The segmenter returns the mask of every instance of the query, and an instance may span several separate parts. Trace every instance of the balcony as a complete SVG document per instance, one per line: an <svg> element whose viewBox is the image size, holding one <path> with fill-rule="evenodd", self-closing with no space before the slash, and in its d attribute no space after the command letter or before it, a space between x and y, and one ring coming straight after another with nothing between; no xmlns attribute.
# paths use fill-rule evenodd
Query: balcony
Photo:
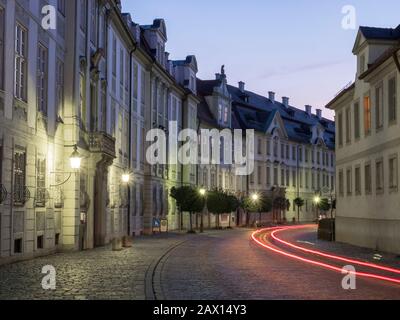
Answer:
<svg viewBox="0 0 400 320"><path fill-rule="evenodd" d="M14 191L13 195L14 201L14 206L16 206L23 207L30 198L30 192L27 186L14 186Z"/></svg>
<svg viewBox="0 0 400 320"><path fill-rule="evenodd" d="M109 156L113 158L116 158L115 144L116 144L115 139L106 133L102 132L94 132L96 133L91 133L89 139L89 144L90 152L97 153L101 153Z"/></svg>

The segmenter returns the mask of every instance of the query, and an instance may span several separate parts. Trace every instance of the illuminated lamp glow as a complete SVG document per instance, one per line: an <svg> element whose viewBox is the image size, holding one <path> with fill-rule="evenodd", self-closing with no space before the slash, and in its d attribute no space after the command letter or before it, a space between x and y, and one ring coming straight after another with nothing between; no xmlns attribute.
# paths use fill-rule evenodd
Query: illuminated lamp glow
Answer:
<svg viewBox="0 0 400 320"><path fill-rule="evenodd" d="M121 178L123 183L129 183L130 181L130 174L128 173L124 173L123 175L122 173L122 178Z"/></svg>

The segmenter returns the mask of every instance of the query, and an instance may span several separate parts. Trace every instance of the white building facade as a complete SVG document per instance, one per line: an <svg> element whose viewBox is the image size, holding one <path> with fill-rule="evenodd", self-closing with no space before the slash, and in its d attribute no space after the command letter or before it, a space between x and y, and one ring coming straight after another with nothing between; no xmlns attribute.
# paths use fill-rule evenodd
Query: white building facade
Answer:
<svg viewBox="0 0 400 320"><path fill-rule="evenodd" d="M357 72L355 82L346 88L326 106L335 111L337 126L336 146L337 168L337 192L336 240L383 251L400 253L400 225L398 183L398 156L400 151L399 138L399 75L400 70L398 42L400 38L400 27L392 29L361 27L358 33L353 52L357 59Z"/></svg>
<svg viewBox="0 0 400 320"><path fill-rule="evenodd" d="M129 236L151 233L153 217L168 217L171 229L178 228L178 219L174 205L168 195L171 187L185 182L194 183L194 169L181 167L154 168L146 163L146 132L152 128L166 125L169 120L178 120L180 127L195 126L192 115L197 113L196 82L197 64L194 55L174 64L165 52L166 30L164 20L155 20L152 27L140 26L134 23L129 14L122 14L120 1L104 0L45 1L8 0L0 2L0 247L0 264L47 254L61 250L83 250L112 243L117 250ZM42 26L42 9L46 4L53 5L57 19L56 29L45 30ZM79 170L71 169L70 159L75 150L79 153L80 165Z"/></svg>

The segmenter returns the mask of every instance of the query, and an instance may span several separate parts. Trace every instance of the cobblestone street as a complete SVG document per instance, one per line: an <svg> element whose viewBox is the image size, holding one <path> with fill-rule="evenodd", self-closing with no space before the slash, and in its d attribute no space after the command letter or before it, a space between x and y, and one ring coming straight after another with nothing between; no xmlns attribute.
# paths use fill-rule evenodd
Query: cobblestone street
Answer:
<svg viewBox="0 0 400 320"><path fill-rule="evenodd" d="M141 299L145 299L145 281L146 273L152 262L160 256L171 246L181 241L182 236L176 235L135 239L134 247L120 251L112 251L110 247L100 248L83 252L58 254L33 260L13 264L0 267L0 299ZM53 265L56 269L56 291L44 291L41 286L42 279L45 275L40 273L44 265Z"/></svg>
<svg viewBox="0 0 400 320"><path fill-rule="evenodd" d="M185 235L173 234L151 237L142 237L134 240L134 247L118 252L113 252L109 247L75 253L64 253L0 267L0 299L169 299L187 300L192 299L209 300L222 299L400 299L400 286L373 280L357 279L357 290L343 290L341 286L342 274L303 264L263 250L250 241L251 229L237 229L237 230L209 231L202 235ZM41 268L46 265L53 265L57 272L57 289L53 291L44 291L41 286L42 277Z"/></svg>

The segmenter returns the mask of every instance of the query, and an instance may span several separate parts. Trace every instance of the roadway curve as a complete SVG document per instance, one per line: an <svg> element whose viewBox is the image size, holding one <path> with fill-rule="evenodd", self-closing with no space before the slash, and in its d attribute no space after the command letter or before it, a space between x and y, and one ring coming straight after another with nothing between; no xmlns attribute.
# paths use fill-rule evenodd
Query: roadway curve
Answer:
<svg viewBox="0 0 400 320"><path fill-rule="evenodd" d="M294 231L315 228L315 225L303 225L301 226L277 227L267 228L255 231L251 236L253 241L261 247L267 250L283 256L289 259L300 261L307 265L319 267L328 270L344 274L343 267L348 266L353 266L356 271L349 271L350 274L354 274L359 278L364 278L387 282L398 285L400 290L400 269L390 267L379 264L370 263L353 258L341 256L315 249L293 243L284 239L285 233L289 233Z"/></svg>
<svg viewBox="0 0 400 320"><path fill-rule="evenodd" d="M400 299L400 284L372 278L357 277L357 290L344 290L341 285L344 275L338 271L287 256L278 251L300 256L305 259L311 259L340 268L351 263L329 259L325 257L291 247L272 238L271 233L275 230L263 230L256 233L247 229L236 229L228 231L216 231L190 237L181 245L169 253L158 266L159 289L162 294L157 295L158 299L179 300L195 299L222 300L271 299L295 299L299 300L316 299L328 300L333 299L347 300L358 299ZM277 238L297 244L298 235L314 237L315 233L315 226L294 230L284 230L274 233ZM372 270L378 274L389 275L386 270ZM363 266L356 265L356 271L366 272ZM394 278L400 278L400 274L389 273ZM255 239L261 243L255 242L252 238L252 234ZM274 249L267 249L264 245Z"/></svg>

